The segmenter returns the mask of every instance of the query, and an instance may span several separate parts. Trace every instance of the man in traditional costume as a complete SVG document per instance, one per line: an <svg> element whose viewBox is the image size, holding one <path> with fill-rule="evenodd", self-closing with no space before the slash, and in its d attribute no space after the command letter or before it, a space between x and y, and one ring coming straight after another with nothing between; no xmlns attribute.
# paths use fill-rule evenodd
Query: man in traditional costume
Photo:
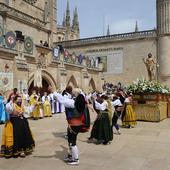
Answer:
<svg viewBox="0 0 170 170"><path fill-rule="evenodd" d="M85 107L86 102L84 96L78 92L76 92L74 93L76 98L75 99L75 100L68 98L65 97L56 92L57 93L54 93L55 96L60 103L64 104L64 106L68 109L66 110L67 114L68 127L67 130L68 138L68 142L70 153L63 159L70 165L78 165L79 163L79 153L78 148L76 143L77 139L77 136L81 129L82 123L82 117Z"/></svg>
<svg viewBox="0 0 170 170"><path fill-rule="evenodd" d="M11 101L17 94L18 96L18 89L16 88L14 88L12 94L11 92L8 98L7 102Z"/></svg>
<svg viewBox="0 0 170 170"><path fill-rule="evenodd" d="M115 129L116 128L118 136L119 134L120 136L121 132L118 124L118 120L122 113L123 109L123 105L118 97L115 96L113 97L112 106L114 110L114 112L112 120L112 130L114 125Z"/></svg>

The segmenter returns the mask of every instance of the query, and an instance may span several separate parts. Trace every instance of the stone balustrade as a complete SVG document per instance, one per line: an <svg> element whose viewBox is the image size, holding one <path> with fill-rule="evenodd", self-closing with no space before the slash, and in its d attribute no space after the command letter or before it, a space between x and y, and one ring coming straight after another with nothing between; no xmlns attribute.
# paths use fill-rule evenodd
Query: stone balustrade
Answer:
<svg viewBox="0 0 170 170"><path fill-rule="evenodd" d="M89 38L80 39L76 40L64 41L62 43L64 47L75 46L89 44L89 43L91 44L101 42L103 42L108 41L106 42L114 41L135 39L142 38L156 37L157 36L156 34L156 30L149 30L145 31L134 32L119 34L115 34L107 36L101 36ZM55 44L57 44L56 42Z"/></svg>

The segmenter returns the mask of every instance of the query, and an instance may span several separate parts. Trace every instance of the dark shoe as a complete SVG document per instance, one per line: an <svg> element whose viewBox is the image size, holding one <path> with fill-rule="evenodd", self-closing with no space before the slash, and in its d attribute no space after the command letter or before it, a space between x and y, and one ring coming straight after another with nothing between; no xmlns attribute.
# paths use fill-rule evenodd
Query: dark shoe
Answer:
<svg viewBox="0 0 170 170"><path fill-rule="evenodd" d="M102 144L104 142L100 141L96 141L95 144L98 145Z"/></svg>
<svg viewBox="0 0 170 170"><path fill-rule="evenodd" d="M109 141L105 141L104 140L103 145L107 145L111 143Z"/></svg>
<svg viewBox="0 0 170 170"><path fill-rule="evenodd" d="M129 125L125 127L130 128L132 127Z"/></svg>
<svg viewBox="0 0 170 170"><path fill-rule="evenodd" d="M68 139L68 135L67 134L63 137L66 139Z"/></svg>
<svg viewBox="0 0 170 170"><path fill-rule="evenodd" d="M87 141L87 143L94 143L94 142L93 138L89 138Z"/></svg>
<svg viewBox="0 0 170 170"><path fill-rule="evenodd" d="M64 157L64 161L66 162L70 162L72 159L72 155L68 154L68 155Z"/></svg>

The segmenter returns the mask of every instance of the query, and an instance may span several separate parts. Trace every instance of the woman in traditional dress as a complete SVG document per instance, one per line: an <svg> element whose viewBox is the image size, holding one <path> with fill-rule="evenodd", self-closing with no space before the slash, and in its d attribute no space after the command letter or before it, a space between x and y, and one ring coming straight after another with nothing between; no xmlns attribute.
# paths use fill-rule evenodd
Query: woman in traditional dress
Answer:
<svg viewBox="0 0 170 170"><path fill-rule="evenodd" d="M51 106L51 105L48 99L48 96L47 97L46 95L45 100L43 104L44 114L45 117L52 117Z"/></svg>
<svg viewBox="0 0 170 170"><path fill-rule="evenodd" d="M9 114L6 112L5 107L5 103L4 98L0 92L0 123L5 123L9 118Z"/></svg>
<svg viewBox="0 0 170 170"><path fill-rule="evenodd" d="M94 97L94 109L95 109L97 113L97 117L94 123L91 133L91 135L88 141L89 143L94 142L94 139L97 140L97 144L102 144L100 143L106 144L104 145L111 143L109 142L113 140L113 132L111 126L111 120L109 120L109 112L108 114L109 109L109 105L107 101L106 102L106 97L102 96L102 98L101 99L98 95L96 99L96 97Z"/></svg>
<svg viewBox="0 0 170 170"><path fill-rule="evenodd" d="M81 129L82 125L82 117L85 107L86 104L84 96L78 92L75 92L75 96L76 96L75 100L67 98L57 93L54 93L60 103L64 104L64 105L67 109L66 108L68 125L67 132L68 136L69 154L63 159L70 165L78 165L79 163L79 153L76 141L77 141L77 136Z"/></svg>
<svg viewBox="0 0 170 170"><path fill-rule="evenodd" d="M39 110L39 117L41 120L44 116L43 103L41 99L40 95L39 93L38 99L38 103L37 103Z"/></svg>
<svg viewBox="0 0 170 170"><path fill-rule="evenodd" d="M38 97L35 90L33 90L32 93L29 98L29 104L30 106L35 104L36 100L35 102L35 96L37 96ZM33 118L33 113L34 112L30 113L30 117Z"/></svg>
<svg viewBox="0 0 170 170"><path fill-rule="evenodd" d="M19 157L24 157L32 152L35 145L31 132L30 127L29 129L29 124L27 120L24 116L24 108L22 104L22 98L19 96L15 96L14 101L7 104L6 107L7 110L10 114L10 121L9 121L5 124L2 138L1 153L1 155L7 158L21 156ZM31 107L27 108L31 111L32 111L33 107L32 105Z"/></svg>
<svg viewBox="0 0 170 170"><path fill-rule="evenodd" d="M38 100L38 96L36 95L35 95L32 102L31 102L34 106L35 104L35 106L32 113L32 118L35 120L37 120L41 117L40 112L41 104Z"/></svg>
<svg viewBox="0 0 170 170"><path fill-rule="evenodd" d="M136 114L133 109L132 106L132 94L131 93L127 95L129 96L125 99L124 117L123 118L122 125L127 128L131 128L132 126L132 128L136 126L137 124L136 118Z"/></svg>

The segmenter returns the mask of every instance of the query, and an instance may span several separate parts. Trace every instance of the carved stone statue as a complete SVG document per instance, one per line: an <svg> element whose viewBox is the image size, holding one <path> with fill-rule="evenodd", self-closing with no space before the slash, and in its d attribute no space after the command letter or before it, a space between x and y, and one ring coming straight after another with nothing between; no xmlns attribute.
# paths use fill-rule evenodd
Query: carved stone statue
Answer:
<svg viewBox="0 0 170 170"><path fill-rule="evenodd" d="M146 66L148 72L148 76L150 82L151 81L155 80L155 66L158 66L156 62L154 60L151 53L149 53L148 56L148 58L146 59L143 58L143 61Z"/></svg>
<svg viewBox="0 0 170 170"><path fill-rule="evenodd" d="M47 67L47 63L46 56L44 54L40 54L37 59L37 68L46 68Z"/></svg>

